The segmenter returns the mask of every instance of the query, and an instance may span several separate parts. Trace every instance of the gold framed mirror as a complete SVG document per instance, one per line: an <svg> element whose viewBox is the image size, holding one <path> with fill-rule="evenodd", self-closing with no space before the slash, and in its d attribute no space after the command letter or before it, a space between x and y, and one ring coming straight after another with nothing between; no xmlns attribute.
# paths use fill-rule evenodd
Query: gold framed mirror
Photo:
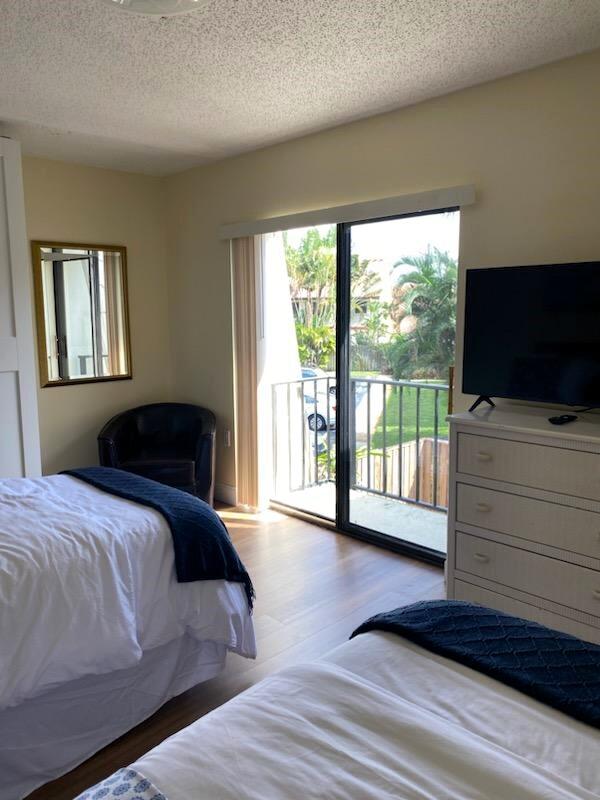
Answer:
<svg viewBox="0 0 600 800"><path fill-rule="evenodd" d="M34 241L32 247L37 328L41 384L45 387L101 381L130 379L132 375L126 272L126 248L118 246L80 244Z"/></svg>

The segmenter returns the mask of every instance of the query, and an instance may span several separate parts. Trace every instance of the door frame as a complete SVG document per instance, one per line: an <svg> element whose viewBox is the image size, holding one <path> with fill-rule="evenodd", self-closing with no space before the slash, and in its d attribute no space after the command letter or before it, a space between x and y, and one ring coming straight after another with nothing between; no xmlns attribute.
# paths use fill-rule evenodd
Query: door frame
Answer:
<svg viewBox="0 0 600 800"><path fill-rule="evenodd" d="M41 460L37 388L37 370L35 358L34 327L32 308L32 275L27 243L24 196L20 145L17 141L0 136L0 214L4 214L6 222L4 231L0 230L0 236L7 236L2 246L6 260L0 269L5 271L5 279L9 288L8 304L13 318L9 321L7 335L0 337L0 373L14 375L15 385L14 410L20 421L18 428L18 450L14 460L20 462L22 475L11 474L6 477L36 477L41 475Z"/></svg>
<svg viewBox="0 0 600 800"><path fill-rule="evenodd" d="M337 400L336 445L336 528L351 536L439 566L444 564L446 556L433 549L366 528L350 521L350 500L352 461L352 438L353 400L351 396L350 367L351 343L350 328L351 306L351 231L353 226L460 211L460 206L449 207L337 224L336 327L336 383L338 394Z"/></svg>

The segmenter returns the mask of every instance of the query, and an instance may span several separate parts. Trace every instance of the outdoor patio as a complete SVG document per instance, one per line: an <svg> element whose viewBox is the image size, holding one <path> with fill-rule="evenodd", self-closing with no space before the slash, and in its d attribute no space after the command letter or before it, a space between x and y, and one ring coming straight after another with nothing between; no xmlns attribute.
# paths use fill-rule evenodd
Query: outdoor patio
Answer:
<svg viewBox="0 0 600 800"><path fill-rule="evenodd" d="M385 533L396 538L446 553L446 516L445 512L358 490L350 490L350 521L366 528ZM331 519L335 518L335 483L327 482L290 492L277 498L279 502Z"/></svg>

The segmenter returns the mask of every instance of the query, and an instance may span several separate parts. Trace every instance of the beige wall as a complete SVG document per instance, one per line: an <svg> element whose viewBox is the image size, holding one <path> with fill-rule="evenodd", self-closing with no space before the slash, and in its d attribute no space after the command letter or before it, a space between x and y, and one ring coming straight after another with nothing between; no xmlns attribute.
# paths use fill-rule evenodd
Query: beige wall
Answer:
<svg viewBox="0 0 600 800"><path fill-rule="evenodd" d="M97 463L96 437L100 428L114 413L141 403L169 399L171 394L164 211L164 187L161 179L26 157L23 164L27 230L29 238L82 243L123 245L127 247L130 318L132 342L133 380L39 389L39 411L43 470L46 474L66 468Z"/></svg>
<svg viewBox="0 0 600 800"><path fill-rule="evenodd" d="M466 267L600 258L600 105L597 98L600 81L600 51L589 54L383 115L173 176L167 180L174 387L179 397L204 403L218 412L220 429L233 426L232 327L228 245L217 240L218 224L253 219L471 182L477 187L478 201L462 213L460 253L460 320ZM217 481L235 484L234 449L225 450L219 440ZM460 331L457 365L461 352Z"/></svg>
<svg viewBox="0 0 600 800"><path fill-rule="evenodd" d="M109 415L138 403L171 398L204 404L217 412L220 433L233 427L232 319L228 244L217 240L218 225L472 182L479 193L477 203L462 213L460 254L461 274L459 320L460 327L464 268L477 266L600 258L600 156L600 105L597 101L600 55L599 51L394 112L176 175L167 180L29 158L23 159L28 237L126 245L128 252L134 379L130 381L44 389L39 392L43 471L96 462L96 433ZM235 486L234 450L224 448L222 435L218 437L217 482ZM461 330L456 363L460 364Z"/></svg>

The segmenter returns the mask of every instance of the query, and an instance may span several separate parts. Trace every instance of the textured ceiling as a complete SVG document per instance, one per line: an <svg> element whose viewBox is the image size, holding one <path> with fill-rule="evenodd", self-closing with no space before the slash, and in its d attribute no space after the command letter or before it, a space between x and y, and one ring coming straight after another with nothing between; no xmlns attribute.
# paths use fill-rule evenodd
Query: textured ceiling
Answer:
<svg viewBox="0 0 600 800"><path fill-rule="evenodd" d="M4 132L21 138L26 153L148 173L165 174L418 101L592 49L600 46L600 0L211 0L200 12L165 18L128 14L97 0L0 0L0 115Z"/></svg>

